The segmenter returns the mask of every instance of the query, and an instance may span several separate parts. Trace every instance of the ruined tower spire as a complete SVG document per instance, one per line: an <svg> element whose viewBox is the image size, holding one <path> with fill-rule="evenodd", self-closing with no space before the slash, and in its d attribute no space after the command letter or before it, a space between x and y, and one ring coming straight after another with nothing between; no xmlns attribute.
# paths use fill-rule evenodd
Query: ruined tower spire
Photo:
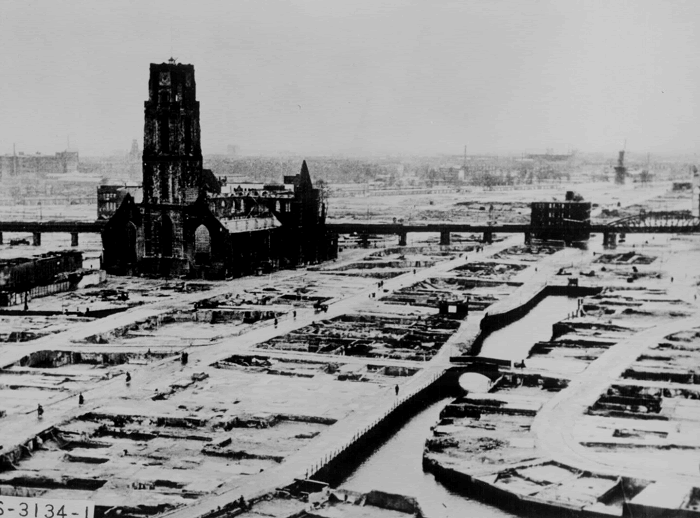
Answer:
<svg viewBox="0 0 700 518"><path fill-rule="evenodd" d="M145 106L144 145L143 154L143 204L145 257L164 265L183 258L185 251L182 230L185 216L183 210L197 200L203 183L201 141L199 115L199 103L196 99L196 87L193 65L177 64L172 59L169 63L150 64L149 93Z"/></svg>
<svg viewBox="0 0 700 518"><path fill-rule="evenodd" d="M186 204L192 202L197 198L201 182L202 160L199 115L199 103L196 99L196 88L193 65L170 63L150 64L149 97L145 104L144 148L143 153L143 173L144 203Z"/></svg>

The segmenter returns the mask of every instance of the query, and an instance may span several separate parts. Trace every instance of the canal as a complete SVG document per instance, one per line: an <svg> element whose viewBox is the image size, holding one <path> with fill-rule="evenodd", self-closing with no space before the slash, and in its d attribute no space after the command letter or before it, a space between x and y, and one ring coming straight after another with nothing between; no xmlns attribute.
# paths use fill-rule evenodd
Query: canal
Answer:
<svg viewBox="0 0 700 518"><path fill-rule="evenodd" d="M367 459L341 484L341 488L357 491L367 492L372 489L415 497L427 518L504 518L517 516L507 512L455 493L446 488L434 479L433 475L423 472L422 457L425 441L430 434L430 427L437 423L440 411L454 399L450 397L434 402L414 416L394 435L383 444Z"/></svg>
<svg viewBox="0 0 700 518"><path fill-rule="evenodd" d="M425 441L430 435L430 428L437 423L441 410L455 398L442 398L430 403L407 421L399 430L382 444L346 478L340 487L345 489L364 492L376 490L416 497L427 518L502 518L519 516L453 492L435 480L432 474L424 473L422 466L422 458ZM525 357L535 342L549 340L552 334L552 325L576 310L578 303L576 297L550 296L540 302L522 318L490 334L483 342L481 356L520 360Z"/></svg>
<svg viewBox="0 0 700 518"><path fill-rule="evenodd" d="M535 343L542 341L548 341L552 335L552 324L562 320L577 310L578 302L578 297L556 296L548 296L541 301L520 319L490 334L483 340L479 356L519 361L527 357L530 350Z"/></svg>

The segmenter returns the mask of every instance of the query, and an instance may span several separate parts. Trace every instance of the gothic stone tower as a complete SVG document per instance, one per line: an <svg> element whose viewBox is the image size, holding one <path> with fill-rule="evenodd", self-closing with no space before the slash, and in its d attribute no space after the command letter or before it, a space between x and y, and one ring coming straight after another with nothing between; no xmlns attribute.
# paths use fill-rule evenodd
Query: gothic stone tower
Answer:
<svg viewBox="0 0 700 518"><path fill-rule="evenodd" d="M145 104L145 117L143 163L143 223L144 253L142 271L167 275L184 273L187 268L183 231L186 208L197 200L203 182L200 136L199 103L196 99L196 89L193 65L177 64L172 60L168 63L150 64L149 96Z"/></svg>

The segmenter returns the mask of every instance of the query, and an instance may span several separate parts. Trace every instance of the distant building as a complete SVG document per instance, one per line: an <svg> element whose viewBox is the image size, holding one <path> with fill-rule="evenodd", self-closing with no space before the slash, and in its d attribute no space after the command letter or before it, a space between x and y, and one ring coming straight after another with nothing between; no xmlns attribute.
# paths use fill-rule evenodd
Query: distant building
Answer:
<svg viewBox="0 0 700 518"><path fill-rule="evenodd" d="M693 185L692 181L690 182L683 182L675 181L673 182L672 183L672 191L692 191L693 189Z"/></svg>
<svg viewBox="0 0 700 518"><path fill-rule="evenodd" d="M564 241L568 243L588 240L590 236L590 221L591 203L583 201L582 197L571 191L567 191L565 202L535 202L531 204L531 226L537 229L531 237L535 239Z"/></svg>
<svg viewBox="0 0 700 518"><path fill-rule="evenodd" d="M105 183L97 187L97 218L101 220L110 219L119 207L127 194L131 195L136 203L141 203L143 193L141 184L132 182L124 182L120 183Z"/></svg>
<svg viewBox="0 0 700 518"><path fill-rule="evenodd" d="M0 156L0 179L4 181L13 178L25 178L29 176L43 178L50 174L73 174L78 172L79 159L79 155L77 151L66 151L58 152L54 155L32 154L27 154L21 153Z"/></svg>
<svg viewBox="0 0 700 518"><path fill-rule="evenodd" d="M130 161L140 161L141 159L141 152L138 145L137 139L133 139L131 148L128 157Z"/></svg>
<svg viewBox="0 0 700 518"><path fill-rule="evenodd" d="M542 154L526 154L525 157L531 160L536 160L556 162L566 161L574 157L574 153L560 154L556 154L549 152Z"/></svg>
<svg viewBox="0 0 700 518"><path fill-rule="evenodd" d="M249 188L227 185L202 166L199 112L193 66L171 62L150 65L149 97L145 104L145 122L143 160L143 201L139 204L129 192L103 230L104 266L109 273L189 276L214 279L263 272L326 260L337 256L337 238L325 232L325 208L318 189L313 187L307 165L303 162L299 175L284 177L284 184Z"/></svg>
<svg viewBox="0 0 700 518"><path fill-rule="evenodd" d="M620 185L625 184L627 177L627 169L624 165L624 160L625 150L619 152L618 161L618 165L614 168L615 172L615 184Z"/></svg>

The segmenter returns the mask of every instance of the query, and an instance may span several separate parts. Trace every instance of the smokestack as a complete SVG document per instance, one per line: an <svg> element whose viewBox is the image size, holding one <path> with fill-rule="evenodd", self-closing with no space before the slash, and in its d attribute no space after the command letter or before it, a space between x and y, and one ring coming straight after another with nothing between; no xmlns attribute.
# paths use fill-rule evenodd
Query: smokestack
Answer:
<svg viewBox="0 0 700 518"><path fill-rule="evenodd" d="M692 175L692 205L691 209L693 217L700 217L700 173L698 170L697 166L693 165L691 169Z"/></svg>

